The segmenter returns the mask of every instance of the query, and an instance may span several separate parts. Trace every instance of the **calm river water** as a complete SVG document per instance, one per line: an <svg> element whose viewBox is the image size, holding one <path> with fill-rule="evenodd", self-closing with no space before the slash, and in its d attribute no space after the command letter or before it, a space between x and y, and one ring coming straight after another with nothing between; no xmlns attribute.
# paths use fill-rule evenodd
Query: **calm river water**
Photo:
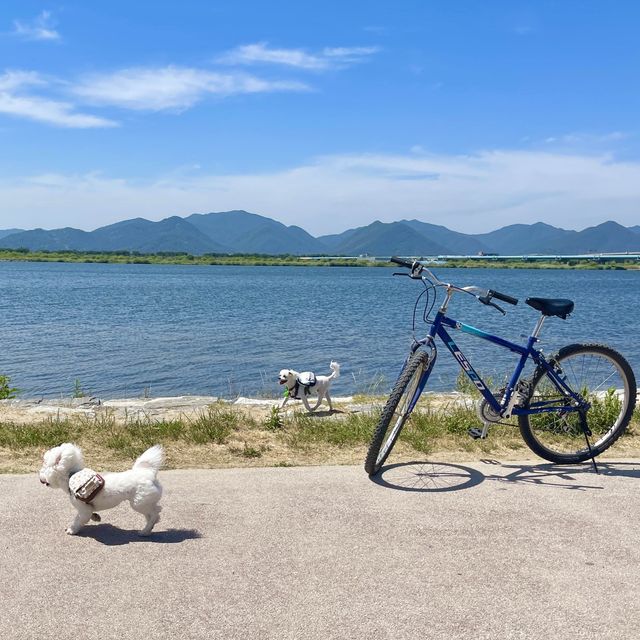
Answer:
<svg viewBox="0 0 640 640"><path fill-rule="evenodd" d="M394 278L387 268L259 267L17 263L0 263L0 374L9 375L24 397L72 395L77 384L86 392L103 398L195 394L223 396L279 394L276 375L282 367L326 373L331 359L341 362L342 376L334 383L334 395L387 391L394 380L411 340L412 309L421 285L406 278ZM607 342L621 351L640 374L640 341L637 336L639 315L640 271L507 270L503 269L434 269L441 279L460 284L493 288L521 299L517 307L506 306L506 318L466 296L454 298L449 315L515 341L533 328L538 313L523 303L526 296L573 298L576 309L568 321L549 319L542 332L543 346L548 353L571 341ZM513 355L455 331L455 340L481 373L498 377L514 364ZM442 346L430 388L453 389L458 368Z"/></svg>

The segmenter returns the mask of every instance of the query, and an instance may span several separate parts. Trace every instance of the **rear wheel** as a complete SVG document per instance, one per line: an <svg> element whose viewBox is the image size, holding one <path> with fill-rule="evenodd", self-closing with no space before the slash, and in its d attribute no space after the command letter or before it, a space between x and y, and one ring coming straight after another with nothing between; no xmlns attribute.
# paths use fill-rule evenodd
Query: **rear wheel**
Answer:
<svg viewBox="0 0 640 640"><path fill-rule="evenodd" d="M423 351L418 351L411 356L400 375L384 408L372 439L365 462L365 470L370 475L375 475L380 469L386 460L397 440L404 425L410 414L410 406L424 373L429 365L429 355Z"/></svg>
<svg viewBox="0 0 640 640"><path fill-rule="evenodd" d="M526 408L553 407L554 411L519 416L519 426L523 439L533 452L547 460L558 463L574 463L583 461L601 453L609 447L622 435L632 416L636 401L636 384L633 372L626 360L616 351L604 345L586 344L574 344L563 348L554 358L567 385L591 404L586 413L572 410L576 403L560 390L546 371L539 368L532 379L532 392ZM587 444L583 427L585 421L592 434L589 438L590 448Z"/></svg>

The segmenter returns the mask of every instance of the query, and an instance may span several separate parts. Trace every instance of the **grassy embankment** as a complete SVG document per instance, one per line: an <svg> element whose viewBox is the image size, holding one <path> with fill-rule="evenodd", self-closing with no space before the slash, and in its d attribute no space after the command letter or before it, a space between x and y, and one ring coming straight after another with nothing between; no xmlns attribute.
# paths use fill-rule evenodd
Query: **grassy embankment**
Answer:
<svg viewBox="0 0 640 640"><path fill-rule="evenodd" d="M247 255L230 255L208 254L196 256L187 253L167 252L147 254L132 252L31 251L24 249L10 250L0 249L0 261L58 262L79 263L205 265L289 266L359 266L389 266L390 263L370 258L304 257L289 255L276 256L255 254ZM512 269L517 268L558 269L611 269L615 270L640 269L640 263L634 260L620 261L601 261L593 259L562 259L545 261L533 260L511 260L477 259L449 260L434 266L452 268L499 268Z"/></svg>
<svg viewBox="0 0 640 640"><path fill-rule="evenodd" d="M595 270L629 270L640 269L640 263L636 260L627 260L621 261L573 258L568 258L544 261L535 259L511 260L484 260L475 258L466 260L449 260L438 266L450 268L493 268L516 269L562 269Z"/></svg>
<svg viewBox="0 0 640 640"><path fill-rule="evenodd" d="M167 252L145 254L136 252L90 252L68 251L30 251L21 249L15 250L0 249L0 261L51 262L121 264L160 264L183 265L232 265L267 266L386 266L386 263L375 263L367 258L308 258L290 255L281 255L277 256L254 254L244 255L236 254L230 255L208 254L195 256L187 253Z"/></svg>
<svg viewBox="0 0 640 640"><path fill-rule="evenodd" d="M42 451L61 442L74 441L84 448L87 465L97 469L128 469L134 458L150 445L161 442L167 450L167 468L198 468L256 466L289 466L323 464L362 464L384 399L363 398L359 400L368 405L365 410L310 414L300 411L282 415L264 408L260 411L219 403L212 405L197 417L168 420L117 420L109 414L94 418L45 420L23 425L2 422L0 413L0 473L31 472L39 468ZM443 403L436 397L426 397L420 404L405 428L390 461L430 460L461 461L490 457L511 460L536 459L525 446L515 425L494 425L486 441L471 440L466 431L480 424L470 395L464 402ZM640 457L640 413L636 411L632 424L625 435L605 454L615 458Z"/></svg>

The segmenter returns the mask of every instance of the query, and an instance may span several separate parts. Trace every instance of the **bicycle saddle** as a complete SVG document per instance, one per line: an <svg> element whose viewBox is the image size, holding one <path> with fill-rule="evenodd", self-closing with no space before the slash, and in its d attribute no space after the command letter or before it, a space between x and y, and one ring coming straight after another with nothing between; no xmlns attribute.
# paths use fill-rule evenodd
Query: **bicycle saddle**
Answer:
<svg viewBox="0 0 640 640"><path fill-rule="evenodd" d="M574 310L574 302L567 299L551 299L534 297L525 299L526 304L539 311L546 316L556 316L565 319Z"/></svg>

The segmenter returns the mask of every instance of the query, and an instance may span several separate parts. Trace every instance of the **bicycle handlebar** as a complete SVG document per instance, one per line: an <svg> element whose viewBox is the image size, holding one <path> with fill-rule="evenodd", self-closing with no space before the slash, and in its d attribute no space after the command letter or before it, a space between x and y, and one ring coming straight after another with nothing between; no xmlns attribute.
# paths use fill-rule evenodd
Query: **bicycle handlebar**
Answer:
<svg viewBox="0 0 640 640"><path fill-rule="evenodd" d="M414 263L395 256L390 257L390 262L406 267L410 269L412 268Z"/></svg>
<svg viewBox="0 0 640 640"><path fill-rule="evenodd" d="M493 297L498 299L509 304L514 305L514 306L518 304L518 299L502 293L490 289L488 292L489 297Z"/></svg>
<svg viewBox="0 0 640 640"><path fill-rule="evenodd" d="M394 263L407 268L411 270L410 277L417 279L425 277L420 275L424 270L429 275L428 279L433 278L434 285L445 286L455 290L460 291L474 295L479 301L486 305L493 306L503 313L505 312L498 306L491 302L492 297L512 305L518 305L518 299L503 293L490 289L485 291L481 290L476 287L467 287L461 288L442 282L428 269L418 261L409 261L392 255L390 262Z"/></svg>

